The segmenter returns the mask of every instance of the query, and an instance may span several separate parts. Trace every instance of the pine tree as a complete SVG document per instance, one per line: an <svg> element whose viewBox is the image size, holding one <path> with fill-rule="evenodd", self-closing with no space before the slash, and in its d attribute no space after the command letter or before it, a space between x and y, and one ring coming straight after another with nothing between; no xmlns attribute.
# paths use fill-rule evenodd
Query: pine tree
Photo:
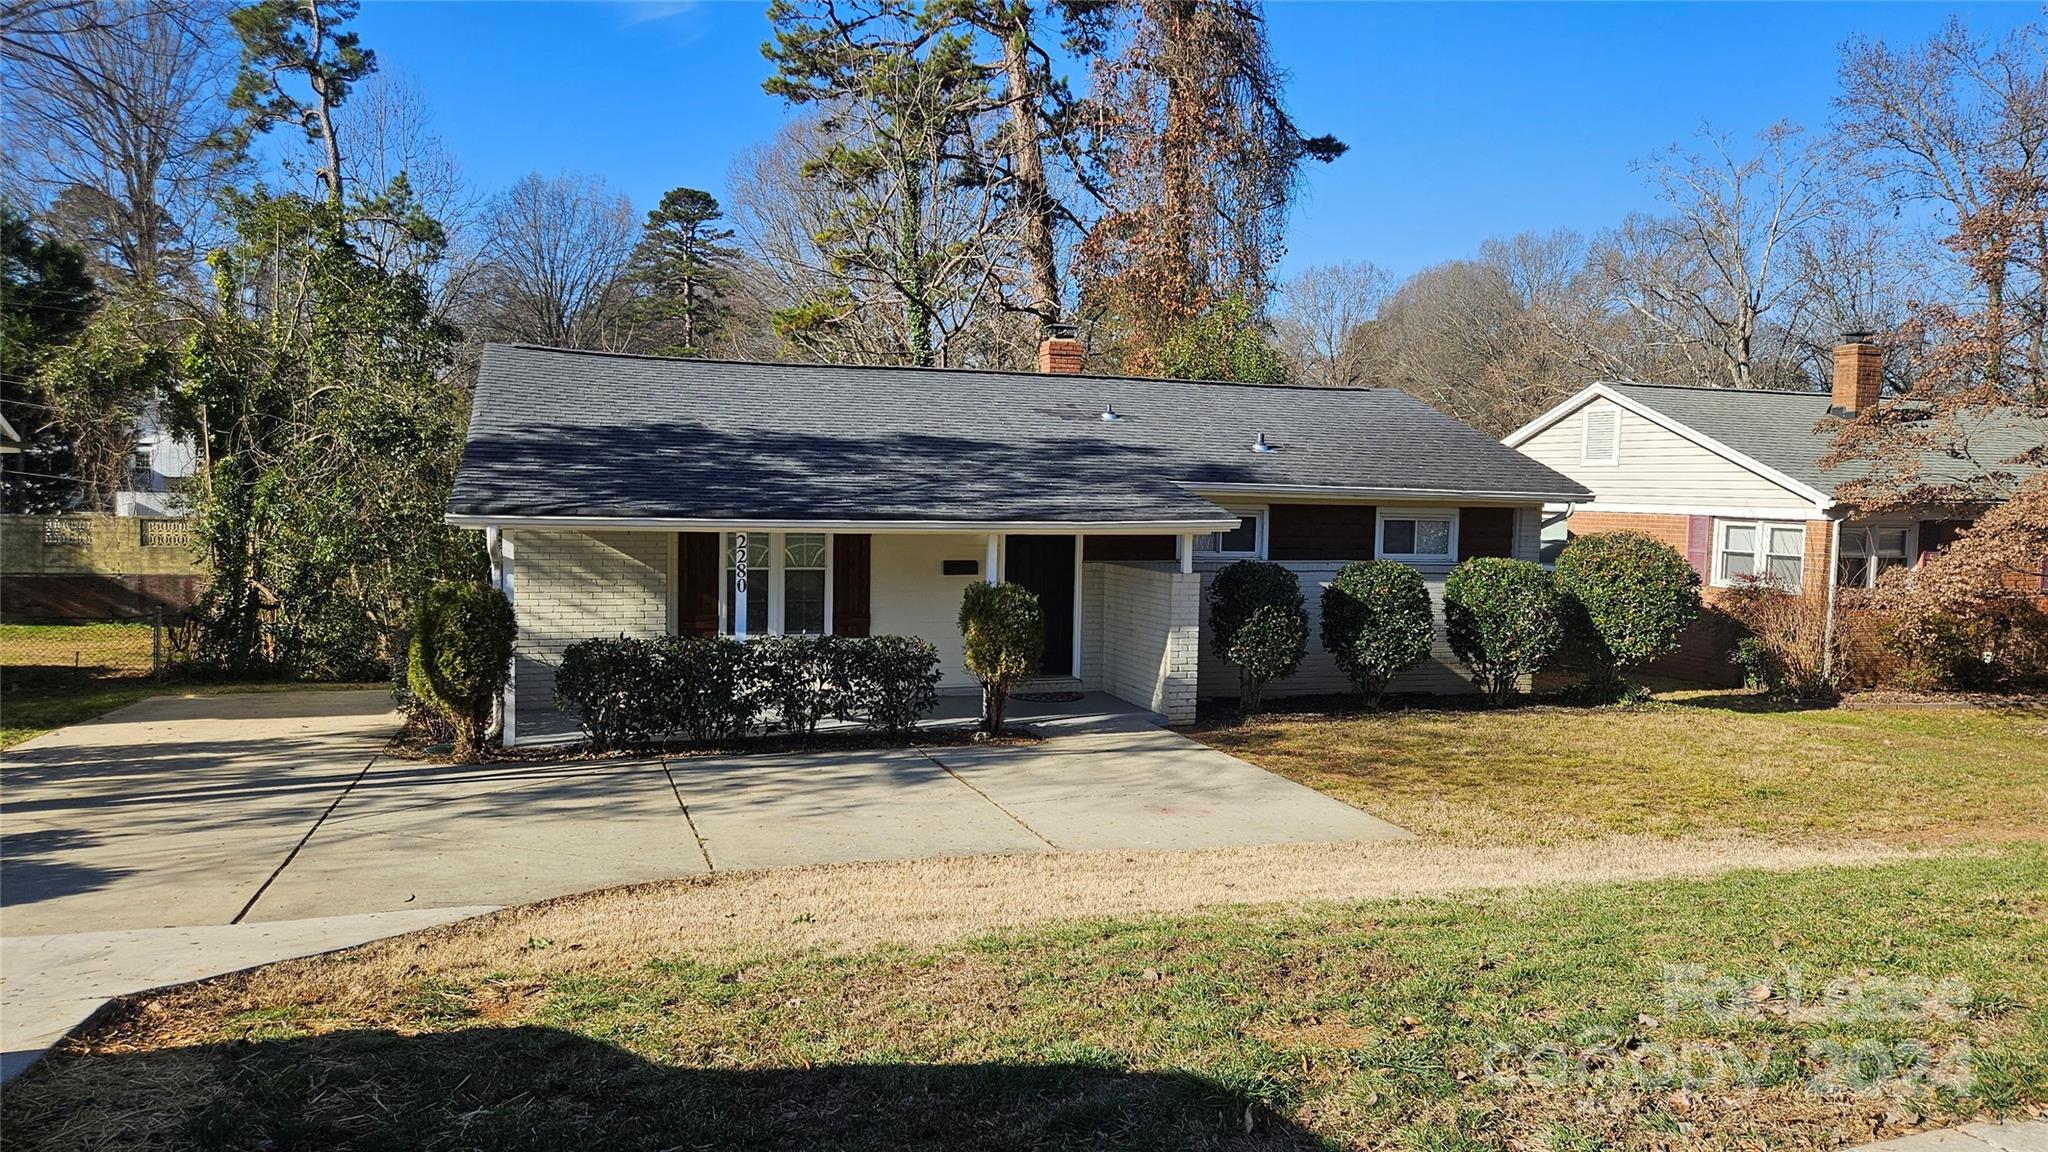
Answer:
<svg viewBox="0 0 2048 1152"><path fill-rule="evenodd" d="M644 345L668 355L700 355L718 335L730 316L725 298L737 249L729 245L734 230L719 226L724 216L717 198L701 190L681 186L666 193L658 207L648 213L643 234L632 255L631 278L643 296L640 306Z"/></svg>

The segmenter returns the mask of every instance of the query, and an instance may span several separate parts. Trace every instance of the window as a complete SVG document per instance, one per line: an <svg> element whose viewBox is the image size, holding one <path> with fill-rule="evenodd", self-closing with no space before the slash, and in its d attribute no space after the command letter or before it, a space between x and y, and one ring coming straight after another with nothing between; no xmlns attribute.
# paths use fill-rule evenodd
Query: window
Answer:
<svg viewBox="0 0 2048 1152"><path fill-rule="evenodd" d="M824 533L751 533L725 533L720 600L724 631L729 635L737 633L737 611L744 599L746 636L825 634L829 629L830 537ZM746 543L747 583L743 598L736 584L737 547L743 537Z"/></svg>
<svg viewBox="0 0 2048 1152"><path fill-rule="evenodd" d="M1582 418L1582 463L1616 465L1618 459L1621 413L1618 408L1604 406L1587 409Z"/></svg>
<svg viewBox="0 0 2048 1152"><path fill-rule="evenodd" d="M1870 587L1889 570L1912 567L1910 530L1903 526L1843 527L1836 573L1837 585L1841 587Z"/></svg>
<svg viewBox="0 0 2048 1152"><path fill-rule="evenodd" d="M1449 561L1454 557L1456 544L1457 512L1452 509L1419 510L1381 509L1378 518L1378 538L1376 554L1379 558L1412 561Z"/></svg>
<svg viewBox="0 0 2048 1152"><path fill-rule="evenodd" d="M783 603L781 632L785 635L822 635L825 630L827 537L820 533L793 533L784 536L782 572Z"/></svg>
<svg viewBox="0 0 2048 1152"><path fill-rule="evenodd" d="M1198 555L1261 558L1265 555L1267 511L1264 507L1232 507L1224 510L1240 518L1239 527L1228 531L1210 533L1197 538L1196 551Z"/></svg>
<svg viewBox="0 0 2048 1152"><path fill-rule="evenodd" d="M1569 523L1569 513L1564 511L1552 512L1546 510L1540 525L1540 562L1547 567L1554 567L1557 559L1570 540Z"/></svg>
<svg viewBox="0 0 2048 1152"><path fill-rule="evenodd" d="M725 535L722 596L726 634L737 634L737 607L743 595L745 607L745 632L747 636L769 635L769 609L771 533L734 533ZM737 579L737 561L741 545L745 548L747 579L743 594Z"/></svg>
<svg viewBox="0 0 2048 1152"><path fill-rule="evenodd" d="M1805 530L1803 525L1763 522L1724 521L1719 524L1715 565L1715 584L1725 586L1747 578L1768 579L1788 591L1801 592L1804 561Z"/></svg>

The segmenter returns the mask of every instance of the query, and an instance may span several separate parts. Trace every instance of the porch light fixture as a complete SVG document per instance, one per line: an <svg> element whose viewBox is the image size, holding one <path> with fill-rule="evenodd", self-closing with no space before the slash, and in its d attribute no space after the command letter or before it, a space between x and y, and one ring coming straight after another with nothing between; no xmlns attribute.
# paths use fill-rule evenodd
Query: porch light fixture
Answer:
<svg viewBox="0 0 2048 1152"><path fill-rule="evenodd" d="M1255 453L1264 454L1271 454L1277 451L1277 448L1269 443L1263 433L1260 433L1252 448Z"/></svg>
<svg viewBox="0 0 2048 1152"><path fill-rule="evenodd" d="M1100 415L1100 419L1105 422L1121 422L1124 418L1114 409L1113 403L1106 403L1105 407Z"/></svg>

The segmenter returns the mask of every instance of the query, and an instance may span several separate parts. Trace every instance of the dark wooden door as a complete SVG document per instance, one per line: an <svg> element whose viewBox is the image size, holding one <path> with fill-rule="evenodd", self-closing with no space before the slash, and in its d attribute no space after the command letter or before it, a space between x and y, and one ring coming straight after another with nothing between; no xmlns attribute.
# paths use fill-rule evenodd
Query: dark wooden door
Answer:
<svg viewBox="0 0 2048 1152"><path fill-rule="evenodd" d="M1072 536L1015 535L1007 537L1006 560L1006 579L1036 593L1044 619L1046 635L1041 671L1047 675L1071 676L1073 672L1073 629L1075 605L1076 538Z"/></svg>

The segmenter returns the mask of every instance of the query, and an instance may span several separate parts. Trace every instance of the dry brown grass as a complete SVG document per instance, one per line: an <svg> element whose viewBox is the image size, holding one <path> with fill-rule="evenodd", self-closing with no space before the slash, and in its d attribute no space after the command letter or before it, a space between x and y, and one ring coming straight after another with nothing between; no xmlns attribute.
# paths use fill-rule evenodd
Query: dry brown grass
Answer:
<svg viewBox="0 0 2048 1152"><path fill-rule="evenodd" d="M1681 839L1617 837L1541 848L1474 848L1420 840L1353 844L1284 845L1180 852L1043 854L830 865L718 875L618 888L556 899L364 946L340 956L281 963L198 992L202 999L225 994L245 1006L344 1000L358 1013L425 979L468 983L492 975L513 979L629 969L655 958L729 962L734 956L856 952L888 944L936 947L986 932L1068 921L1172 914L1228 906L1271 905L1286 907L1469 891L1707 875L1739 868L1786 869L1879 862L1905 853L1875 843L1815 848L1741 838Z"/></svg>
<svg viewBox="0 0 2048 1152"><path fill-rule="evenodd" d="M1908 844L2036 838L2048 824L2048 711L2040 708L1954 709L1883 708L1779 710L1757 696L1689 692L1645 708L1528 707L1496 711L1433 710L1346 716L1277 716L1196 732L1196 738L1423 835L1481 846L1516 842L1538 844L1619 834L1752 835L1805 843L1870 838Z"/></svg>

